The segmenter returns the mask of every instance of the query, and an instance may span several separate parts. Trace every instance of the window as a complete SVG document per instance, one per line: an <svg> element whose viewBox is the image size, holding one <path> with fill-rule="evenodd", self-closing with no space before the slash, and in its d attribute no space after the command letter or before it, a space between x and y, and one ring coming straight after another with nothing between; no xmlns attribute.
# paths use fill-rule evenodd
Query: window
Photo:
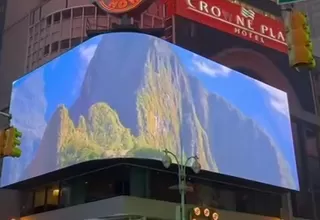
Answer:
<svg viewBox="0 0 320 220"><path fill-rule="evenodd" d="M56 23L60 22L61 17L61 13L59 11L57 14L56 12L53 16L53 22Z"/></svg>
<svg viewBox="0 0 320 220"><path fill-rule="evenodd" d="M319 158L318 154L318 151L316 141L316 132L310 129L307 129L306 132L306 151L308 156L315 157Z"/></svg>
<svg viewBox="0 0 320 220"><path fill-rule="evenodd" d="M308 166L311 179L314 187L316 187L319 191L320 189L320 163L319 158L311 157L309 157L307 161L308 161Z"/></svg>
<svg viewBox="0 0 320 220"><path fill-rule="evenodd" d="M295 217L299 217L307 219L313 219L312 212L313 214L312 205L312 200L311 193L307 192L293 192L291 197L293 206L293 214Z"/></svg>
<svg viewBox="0 0 320 220"><path fill-rule="evenodd" d="M58 208L60 192L60 189L58 184L51 186L47 188L46 195L46 211L51 210L57 209Z"/></svg>
<svg viewBox="0 0 320 220"><path fill-rule="evenodd" d="M150 15L144 14L143 13L144 18L143 16L143 27L147 27L145 28L149 27L152 27L152 17Z"/></svg>
<svg viewBox="0 0 320 220"><path fill-rule="evenodd" d="M32 213L33 203L34 197L34 193L30 191L23 191L25 192L21 192L21 215L23 216L28 215Z"/></svg>
<svg viewBox="0 0 320 220"><path fill-rule="evenodd" d="M162 172L154 171L150 171L150 180L149 178L150 184L150 195L151 199L160 200L179 203L180 201L180 195L178 190L176 190L176 187L178 183L178 179L177 174L166 173Z"/></svg>
<svg viewBox="0 0 320 220"><path fill-rule="evenodd" d="M71 15L71 9L67 9L67 10L62 11L62 19L70 19Z"/></svg>
<svg viewBox="0 0 320 220"><path fill-rule="evenodd" d="M86 202L90 202L108 198L120 195L129 195L129 173L130 169L124 166L120 166L109 169L104 170L87 176L86 181Z"/></svg>
<svg viewBox="0 0 320 220"><path fill-rule="evenodd" d="M45 202L46 192L44 188L42 189L38 189L40 190L35 191L34 196L34 212L37 213L45 211Z"/></svg>
<svg viewBox="0 0 320 220"><path fill-rule="evenodd" d="M77 178L66 181L65 181L61 184L60 197L60 206L62 207L66 207L85 203L86 187L87 182L85 181L83 177L81 178Z"/></svg>
<svg viewBox="0 0 320 220"><path fill-rule="evenodd" d="M165 25L166 27L171 26L173 25L172 20L172 18L168 19L165 20Z"/></svg>
<svg viewBox="0 0 320 220"><path fill-rule="evenodd" d="M102 16L106 15L106 12L101 9L98 7L97 10L97 15L102 15Z"/></svg>
<svg viewBox="0 0 320 220"><path fill-rule="evenodd" d="M46 45L44 48L44 55L48 55L50 49L50 45Z"/></svg>
<svg viewBox="0 0 320 220"><path fill-rule="evenodd" d="M60 48L63 49L68 49L70 46L70 40L68 39L64 39L66 40L62 40L60 43Z"/></svg>
<svg viewBox="0 0 320 220"><path fill-rule="evenodd" d="M81 38L72 38L71 41L71 47L74 47L80 44L81 42Z"/></svg>
<svg viewBox="0 0 320 220"><path fill-rule="evenodd" d="M85 7L84 10L84 15L87 16L94 16L95 14L95 7Z"/></svg>
<svg viewBox="0 0 320 220"><path fill-rule="evenodd" d="M206 206L220 208L219 199L220 195L218 190L212 186L212 183L208 182L200 181L196 180L193 182L188 184L193 190L187 194L187 203L188 203L200 206Z"/></svg>
<svg viewBox="0 0 320 220"><path fill-rule="evenodd" d="M52 43L51 53L52 52L57 52L58 51L59 43L57 40L56 42Z"/></svg>
<svg viewBox="0 0 320 220"><path fill-rule="evenodd" d="M173 30L171 26L170 28L166 28L164 31L164 35L167 37L168 37L172 36L172 32Z"/></svg>
<svg viewBox="0 0 320 220"><path fill-rule="evenodd" d="M52 16L48 16L46 20L47 26L50 26L52 23Z"/></svg>
<svg viewBox="0 0 320 220"><path fill-rule="evenodd" d="M82 15L82 9L84 8L74 8L73 11L73 17L81 17Z"/></svg>
<svg viewBox="0 0 320 220"><path fill-rule="evenodd" d="M163 25L162 19L156 18L155 16L154 21L154 27L162 27Z"/></svg>
<svg viewBox="0 0 320 220"><path fill-rule="evenodd" d="M30 21L29 19L29 24L32 25L35 23L35 11L33 11L34 12L31 12L29 17Z"/></svg>

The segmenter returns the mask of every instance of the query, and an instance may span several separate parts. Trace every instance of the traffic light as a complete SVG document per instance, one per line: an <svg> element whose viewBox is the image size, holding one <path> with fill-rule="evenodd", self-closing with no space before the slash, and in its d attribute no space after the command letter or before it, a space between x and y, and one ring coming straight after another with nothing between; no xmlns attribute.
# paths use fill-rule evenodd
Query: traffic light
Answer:
<svg viewBox="0 0 320 220"><path fill-rule="evenodd" d="M4 155L5 141L6 143L5 134L5 130L1 130L0 133L0 157L1 159Z"/></svg>
<svg viewBox="0 0 320 220"><path fill-rule="evenodd" d="M291 67L307 67L308 69L312 69L316 67L316 62L313 55L313 47L311 39L310 27L308 23L308 18L304 13L297 11L292 11L289 16L288 20L286 22L286 38L288 49L289 63Z"/></svg>
<svg viewBox="0 0 320 220"><path fill-rule="evenodd" d="M189 212L189 220L218 220L219 218L219 216L216 210L212 208L202 207L193 207Z"/></svg>
<svg viewBox="0 0 320 220"><path fill-rule="evenodd" d="M20 157L21 155L21 150L22 149L18 148L21 143L20 138L21 140L22 134L19 130L14 127L10 127L5 130L1 131L0 132L0 157L8 157L6 156L13 157Z"/></svg>

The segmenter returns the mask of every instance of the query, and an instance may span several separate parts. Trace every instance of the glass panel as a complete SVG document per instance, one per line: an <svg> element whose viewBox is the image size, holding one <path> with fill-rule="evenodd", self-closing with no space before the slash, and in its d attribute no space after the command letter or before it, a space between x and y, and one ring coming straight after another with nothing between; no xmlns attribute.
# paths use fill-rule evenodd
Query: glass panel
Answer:
<svg viewBox="0 0 320 220"><path fill-rule="evenodd" d="M130 169L125 167L116 167L97 172L90 175L86 177L86 202L90 202L108 198L120 195L128 195L130 186L129 185L129 181Z"/></svg>
<svg viewBox="0 0 320 220"><path fill-rule="evenodd" d="M292 194L293 212L293 213L295 217L299 217L307 219L313 219L312 200L311 193L303 192L293 192Z"/></svg>
<svg viewBox="0 0 320 220"><path fill-rule="evenodd" d="M312 157L308 157L308 169L309 167L310 178L313 184L314 188L318 189L316 190L320 189L320 163L319 158Z"/></svg>
<svg viewBox="0 0 320 220"><path fill-rule="evenodd" d="M35 192L34 197L34 212L37 213L45 211L45 196L46 192L44 188L42 189L40 189Z"/></svg>
<svg viewBox="0 0 320 220"><path fill-rule="evenodd" d="M33 196L34 196L33 192L26 191L22 191L24 192L21 192L21 215L24 216L28 215L32 213L33 205Z"/></svg>
<svg viewBox="0 0 320 220"><path fill-rule="evenodd" d="M54 185L47 188L47 193L46 200L47 210L51 210L56 209L58 208L59 200L60 190L58 185Z"/></svg>
<svg viewBox="0 0 320 220"><path fill-rule="evenodd" d="M69 19L71 16L71 9L67 9L63 11L62 14L62 18L65 19Z"/></svg>
<svg viewBox="0 0 320 220"><path fill-rule="evenodd" d="M62 184L60 194L60 207L64 207L81 204L85 203L86 183L87 185L87 183L84 178L76 178L71 180L65 181Z"/></svg>
<svg viewBox="0 0 320 220"><path fill-rule="evenodd" d="M150 171L150 195L151 199L161 200L166 201L179 203L180 201L180 195L178 190L177 189L178 182L178 178L177 174L166 173L154 171Z"/></svg>
<svg viewBox="0 0 320 220"><path fill-rule="evenodd" d="M309 129L306 132L306 147L307 155L310 156L314 157L318 157L318 150L316 144L316 134L313 130Z"/></svg>

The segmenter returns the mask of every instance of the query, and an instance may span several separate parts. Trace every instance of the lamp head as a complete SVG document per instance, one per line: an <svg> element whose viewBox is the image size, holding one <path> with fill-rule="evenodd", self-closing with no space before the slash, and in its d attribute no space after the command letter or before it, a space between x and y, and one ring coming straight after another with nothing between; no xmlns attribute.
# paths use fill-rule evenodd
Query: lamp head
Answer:
<svg viewBox="0 0 320 220"><path fill-rule="evenodd" d="M192 164L191 167L194 173L198 174L201 170L201 164L200 164L198 159L196 156L195 159L194 159Z"/></svg>
<svg viewBox="0 0 320 220"><path fill-rule="evenodd" d="M165 168L169 168L172 162L172 160L168 153L165 151L164 152L164 156L163 154L162 161L163 165Z"/></svg>

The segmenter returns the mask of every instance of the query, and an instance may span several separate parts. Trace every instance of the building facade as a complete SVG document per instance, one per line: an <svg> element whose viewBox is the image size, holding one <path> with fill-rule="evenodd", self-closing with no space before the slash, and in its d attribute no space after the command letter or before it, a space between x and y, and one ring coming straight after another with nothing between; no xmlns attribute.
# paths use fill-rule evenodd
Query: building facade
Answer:
<svg viewBox="0 0 320 220"><path fill-rule="evenodd" d="M19 208L11 211L4 218L16 218L20 215L22 220L35 219L63 219L118 218L123 219L132 218L173 219L176 207L180 199L178 192L168 190L177 180L174 170L164 171L159 164L148 165L138 164L134 160L105 165L92 165L87 168L76 168L80 170L87 169L87 171L75 173L73 168L62 173L58 172L11 187L18 190L21 194L5 190L3 195L13 193L12 204L20 203ZM231 62L245 54L241 53L228 57L220 53L236 45L246 46L255 51L260 50L256 44L233 40L237 38L215 31L200 22L181 16L175 15L175 11L180 5L171 1L156 1L141 15L131 18L131 22L142 28L165 28L165 39L211 59L215 60L283 90L291 94L292 129L294 137L301 188L301 192L292 192L290 203L295 217L315 219L320 215L320 178L319 131L320 121L313 103L314 97L310 89L313 82L317 86L317 79L311 82L309 77L292 71L286 67L286 55L270 50L261 49L260 53L269 57L276 56L281 61L275 68L281 69L278 74L253 70L254 60L249 64L235 64ZM0 108L7 107L10 99L11 83L18 78L51 60L88 39L87 30L108 30L114 22L119 24L120 19L106 13L86 0L31 0L22 7L19 0L7 0L1 57L0 72L1 83L0 90ZM287 192L280 191L259 186L251 186L249 182L239 183L235 186L212 181L220 177L203 174L197 176L191 176L189 181L197 190L187 197L187 203L193 205L204 205L220 208L221 218L260 219L279 219L283 217L282 209L289 213ZM274 1L245 0L245 1L229 1L235 4L242 4L258 13L275 20L280 19L281 11ZM219 39L230 39L221 44L223 49L215 47L208 38L205 47L213 49L209 52L199 47L198 41L206 34L213 36L220 34ZM150 207L158 207L157 212ZM113 177L104 179L100 176ZM152 168L147 170L146 165Z"/></svg>

